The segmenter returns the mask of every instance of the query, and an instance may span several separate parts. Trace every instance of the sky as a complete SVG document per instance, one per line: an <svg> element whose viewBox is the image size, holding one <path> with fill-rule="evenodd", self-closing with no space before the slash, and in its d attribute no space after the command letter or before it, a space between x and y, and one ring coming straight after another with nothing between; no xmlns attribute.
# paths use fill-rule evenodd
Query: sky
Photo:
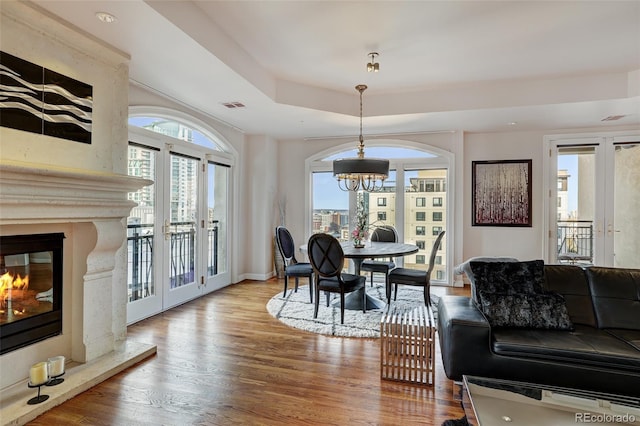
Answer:
<svg viewBox="0 0 640 426"><path fill-rule="evenodd" d="M568 182L568 210L569 212L577 210L578 168L578 159L577 155L558 155L558 170L567 170L569 175Z"/></svg>

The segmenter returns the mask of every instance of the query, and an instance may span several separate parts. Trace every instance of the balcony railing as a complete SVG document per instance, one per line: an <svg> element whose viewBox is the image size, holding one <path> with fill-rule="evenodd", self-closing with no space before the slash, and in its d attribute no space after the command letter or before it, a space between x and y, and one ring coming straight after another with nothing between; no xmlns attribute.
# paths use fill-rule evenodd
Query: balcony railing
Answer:
<svg viewBox="0 0 640 426"><path fill-rule="evenodd" d="M153 271L153 255L154 237L152 224L129 224L127 240L128 250L128 277L129 301L135 301L155 294ZM195 224L191 222L172 222L170 226L172 231L170 235L170 252L169 256L170 262L170 287L174 288L194 281L195 268ZM218 220L209 222L207 230L207 245L208 249L207 262L207 271L209 276L216 275L218 271Z"/></svg>
<svg viewBox="0 0 640 426"><path fill-rule="evenodd" d="M170 288L177 288L194 281L195 277L195 222L171 222L170 227L171 231L170 236Z"/></svg>
<svg viewBox="0 0 640 426"><path fill-rule="evenodd" d="M130 302L138 300L155 294L155 285L153 277L153 224L131 224L127 226L128 272L128 294Z"/></svg>
<svg viewBox="0 0 640 426"><path fill-rule="evenodd" d="M581 220L568 220L566 221L558 221L557 226L558 234L557 251L557 256L560 263L574 263L593 264L593 222Z"/></svg>

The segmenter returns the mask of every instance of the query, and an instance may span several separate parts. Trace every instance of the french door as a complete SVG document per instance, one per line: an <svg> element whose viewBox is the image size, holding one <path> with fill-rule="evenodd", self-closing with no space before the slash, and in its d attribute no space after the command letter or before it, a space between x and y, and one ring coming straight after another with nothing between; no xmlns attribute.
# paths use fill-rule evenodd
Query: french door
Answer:
<svg viewBox="0 0 640 426"><path fill-rule="evenodd" d="M142 132L130 131L129 160L129 174L153 180L154 184L129 195L138 204L128 217L128 275L129 297L127 322L132 323L222 287L229 283L227 250L229 166L215 163L208 159L212 156L199 147L177 142L162 135L147 135Z"/></svg>
<svg viewBox="0 0 640 426"><path fill-rule="evenodd" d="M563 136L547 139L549 150L549 207L547 259L552 262L636 268L640 267L640 229L637 225L640 218L640 135L612 135L608 136L578 137Z"/></svg>

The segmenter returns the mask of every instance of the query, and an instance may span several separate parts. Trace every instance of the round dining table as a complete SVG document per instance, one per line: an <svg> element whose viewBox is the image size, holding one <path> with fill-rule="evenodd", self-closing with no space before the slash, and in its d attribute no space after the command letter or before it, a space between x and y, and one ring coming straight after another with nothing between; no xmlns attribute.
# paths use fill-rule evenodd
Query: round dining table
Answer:
<svg viewBox="0 0 640 426"><path fill-rule="evenodd" d="M360 275L362 262L366 259L389 258L403 256L416 253L418 250L418 246L413 244L386 242L373 242L369 241L365 243L364 247L356 248L351 241L345 241L341 243L345 258L349 258L353 261L355 275ZM349 293L345 298L345 309L352 310L362 310L364 298L362 292L366 292L365 288ZM366 293L366 310L378 309L382 309L386 306L385 302ZM300 250L305 253L307 252L307 245L300 246Z"/></svg>
<svg viewBox="0 0 640 426"><path fill-rule="evenodd" d="M389 258L404 256L418 252L418 246L413 244L386 242L366 242L365 246L361 248L356 248L351 241L341 242L341 244L346 258L350 258L353 262L355 275L360 275L362 262L366 259ZM362 292L367 290L363 289L348 294L345 298L345 309L354 310L362 310L363 298ZM385 302L366 293L366 310L382 309L386 306Z"/></svg>

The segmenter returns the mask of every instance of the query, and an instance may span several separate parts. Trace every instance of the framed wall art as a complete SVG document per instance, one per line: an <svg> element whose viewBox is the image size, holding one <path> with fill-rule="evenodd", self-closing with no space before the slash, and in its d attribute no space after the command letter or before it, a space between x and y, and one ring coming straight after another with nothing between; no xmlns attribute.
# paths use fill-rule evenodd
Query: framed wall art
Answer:
<svg viewBox="0 0 640 426"><path fill-rule="evenodd" d="M0 126L69 140L87 144L91 144L93 101L93 90L92 86L4 52L0 51L0 100Z"/></svg>
<svg viewBox="0 0 640 426"><path fill-rule="evenodd" d="M532 188L531 184L532 166L532 160L523 160L472 161L472 226L497 226L532 227Z"/></svg>

